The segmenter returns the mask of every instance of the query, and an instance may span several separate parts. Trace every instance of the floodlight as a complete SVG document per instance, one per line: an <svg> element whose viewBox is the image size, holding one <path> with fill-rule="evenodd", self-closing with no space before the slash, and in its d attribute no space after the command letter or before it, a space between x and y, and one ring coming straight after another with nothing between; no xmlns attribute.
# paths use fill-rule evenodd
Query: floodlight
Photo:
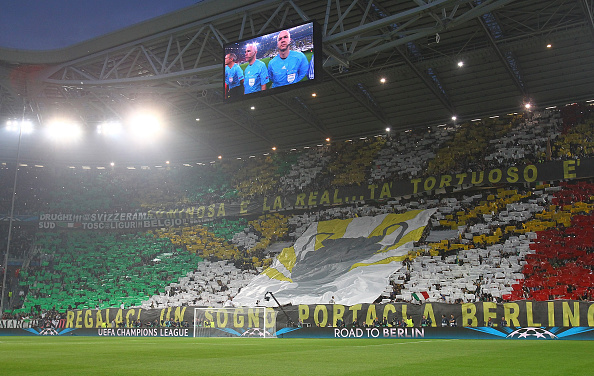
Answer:
<svg viewBox="0 0 594 376"><path fill-rule="evenodd" d="M458 67L461 68L464 66L464 62L463 61L459 61L457 64Z"/></svg>
<svg viewBox="0 0 594 376"><path fill-rule="evenodd" d="M391 130L390 126L389 128L388 126L385 130L386 132L390 132Z"/></svg>
<svg viewBox="0 0 594 376"><path fill-rule="evenodd" d="M108 121L103 123L102 123L97 126L97 133L108 136L115 136L121 133L122 131L122 126L120 122L116 121Z"/></svg>
<svg viewBox="0 0 594 376"><path fill-rule="evenodd" d="M128 129L132 136L139 141L148 141L156 139L163 131L160 118L154 114L146 112L139 112L129 118Z"/></svg>
<svg viewBox="0 0 594 376"><path fill-rule="evenodd" d="M51 121L50 121L46 129L48 137L56 141L63 141L67 142L77 140L82 134L82 129L80 125L70 120L62 119L56 119Z"/></svg>
<svg viewBox="0 0 594 376"><path fill-rule="evenodd" d="M32 121L24 120L20 123L21 132L24 134L28 134L32 133L34 129Z"/></svg>
<svg viewBox="0 0 594 376"><path fill-rule="evenodd" d="M451 117L452 122L453 121L456 121L457 119L457 115L456 117L455 115Z"/></svg>
<svg viewBox="0 0 594 376"><path fill-rule="evenodd" d="M33 132L33 125L31 121L27 120L8 120L6 123L6 129L7 131L16 133L20 132L23 134L28 134Z"/></svg>

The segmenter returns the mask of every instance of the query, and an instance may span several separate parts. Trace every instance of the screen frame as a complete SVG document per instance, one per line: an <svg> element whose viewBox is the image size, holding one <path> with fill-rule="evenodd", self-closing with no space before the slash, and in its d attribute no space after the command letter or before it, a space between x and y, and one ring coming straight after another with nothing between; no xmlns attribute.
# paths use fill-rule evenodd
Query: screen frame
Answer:
<svg viewBox="0 0 594 376"><path fill-rule="evenodd" d="M309 21L275 30L275 31L264 33L235 41L223 44L223 63L222 67L223 73L223 77L225 77L225 66L224 59L231 47L245 46L249 41L256 41L264 37L277 34L284 30L288 30L310 24L312 25L312 30L313 46L312 50L314 63L314 79L310 79L304 80L290 84L271 88L271 82L269 82L266 90L259 91L228 98L225 89L225 78L223 81L223 103L231 103L261 97L272 95L313 85L322 82L322 76L323 72L322 65L322 37L319 24L314 20ZM242 66L245 62L237 62L235 63ZM258 61L263 59L257 56ZM267 68L269 63L265 63Z"/></svg>

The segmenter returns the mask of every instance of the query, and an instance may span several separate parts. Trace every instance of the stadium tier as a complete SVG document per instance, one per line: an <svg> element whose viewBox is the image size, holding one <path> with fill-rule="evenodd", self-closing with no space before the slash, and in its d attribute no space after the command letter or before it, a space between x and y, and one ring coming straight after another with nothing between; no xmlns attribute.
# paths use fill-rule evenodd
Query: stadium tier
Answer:
<svg viewBox="0 0 594 376"><path fill-rule="evenodd" d="M177 11L152 18L72 45L35 51L0 44L0 329L27 322L32 334L65 334L75 329L102 329L96 335L110 335L116 330L172 336L221 336L290 337L298 327L313 335L358 336L364 328L367 337L422 336L424 328L469 327L478 336L562 338L587 333L578 327L594 327L594 167L593 30L594 9L590 1L446 0L423 1L201 0ZM66 19L94 25L95 13ZM17 31L10 25L0 38Z"/></svg>
<svg viewBox="0 0 594 376"><path fill-rule="evenodd" d="M138 170L116 169L107 170L22 166L15 211L22 220L15 226L7 282L11 297L4 317L34 317L80 309L139 308L146 310L182 307L217 307L337 304L348 306L359 304L433 303L450 304L489 302L566 300L591 301L594 294L594 244L593 121L588 115L569 125L561 111L549 110L528 115L514 115L414 133L325 144L316 149L308 149L189 168L182 165ZM9 191L14 164L5 163L0 171L3 192ZM9 195L3 195L0 207L7 208ZM276 302L263 299L269 291L274 293ZM360 196L349 196L347 192L366 192Z"/></svg>

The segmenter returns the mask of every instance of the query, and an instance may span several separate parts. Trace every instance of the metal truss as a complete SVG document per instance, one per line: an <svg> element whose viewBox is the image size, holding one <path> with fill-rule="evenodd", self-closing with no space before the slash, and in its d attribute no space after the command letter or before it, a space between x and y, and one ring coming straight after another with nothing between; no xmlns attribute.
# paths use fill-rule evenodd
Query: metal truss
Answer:
<svg viewBox="0 0 594 376"><path fill-rule="evenodd" d="M578 0L579 3L586 17L586 21L591 34L594 38L594 1L592 0Z"/></svg>
<svg viewBox="0 0 594 376"><path fill-rule="evenodd" d="M198 85L202 88L213 88L221 82L223 74L221 54L223 43L271 31L277 28L323 17L324 21L322 25L324 49L330 57L325 63L325 67L340 64L350 65L353 60L362 59L455 26L505 5L514 0L487 0L463 12L456 11L461 4L469 3L469 0L409 0L410 8L380 20L373 20L368 16L374 2L369 0L363 11L357 6L359 0L348 1L328 0L324 9L304 1L309 11L304 11L293 1L268 0L258 2L238 1L239 6L232 10L169 30L52 67L39 76L41 84L80 87L91 89L96 86L116 88L129 84L143 85L158 91L160 82L173 82L179 85ZM396 23L400 25L386 33L384 27ZM353 22L353 17L360 21Z"/></svg>
<svg viewBox="0 0 594 376"><path fill-rule="evenodd" d="M370 21L343 31L336 32L336 29L345 26L338 22L327 31L327 23L324 27L324 42L325 48L333 50L347 62L368 57L392 49L396 47L458 26L487 12L497 9L515 0L485 1L479 5L463 11L459 10L461 5L470 1L444 0L427 1L421 0L414 0L414 7L404 11L387 16L378 20ZM343 20L353 7L349 6L343 13L337 6L336 12L340 15L339 21ZM364 20L372 9L373 2L369 2L365 9ZM392 26L390 33L383 33L383 27ZM327 12L330 11L331 1L329 0ZM358 1L353 0L352 5Z"/></svg>
<svg viewBox="0 0 594 376"><path fill-rule="evenodd" d="M490 12L476 19L484 32L484 34L495 52L497 57L506 69L513 81L515 85L525 98L527 95L527 90L525 82L522 80L518 65L513 53L509 51L505 53L498 48L496 40L504 37L504 33L496 19Z"/></svg>
<svg viewBox="0 0 594 376"><path fill-rule="evenodd" d="M342 75L368 71L389 58L410 68L450 112L455 113L455 109L437 75L425 62L436 58L426 50L419 56L410 56L410 45L433 35L451 30L471 22L479 22L489 41L490 46L504 65L521 93L526 94L526 86L509 50L509 42L532 35L544 36L560 28L584 27L584 17L576 17L569 4L585 9L587 24L594 36L593 0L559 0L537 14L507 14L504 6L519 0L328 0L324 1L302 0L238 0L218 5L217 11L204 15L199 14L190 22L152 33L148 30L143 36L121 44L77 57L65 63L54 65L37 73L34 80L23 80L24 90L35 107L43 109L44 103L76 109L87 123L121 115L122 110L142 101L158 101L167 105L173 116L186 116L200 108L212 110L267 142L274 144L261 125L252 117L238 110L220 110L217 105L222 102L221 88L224 74L222 56L223 44L312 20L320 24L323 36L324 66L330 81L339 85L383 124L390 124L373 95L360 81L354 85L345 83ZM497 21L506 34L500 38L494 36L483 16L496 10L498 15ZM329 134L314 113L306 109L297 115L323 134ZM275 100L288 107L296 106L295 100L276 96ZM453 52L441 49L438 54L453 56ZM18 96L12 92L0 95L13 97L13 103ZM1 102L5 109L9 100L3 98Z"/></svg>
<svg viewBox="0 0 594 376"><path fill-rule="evenodd" d="M331 137L331 134L318 118L310 107L306 105L304 101L298 96L289 97L277 95L273 95L272 98L278 103L282 105L287 109L303 120L312 127L317 130L324 138Z"/></svg>

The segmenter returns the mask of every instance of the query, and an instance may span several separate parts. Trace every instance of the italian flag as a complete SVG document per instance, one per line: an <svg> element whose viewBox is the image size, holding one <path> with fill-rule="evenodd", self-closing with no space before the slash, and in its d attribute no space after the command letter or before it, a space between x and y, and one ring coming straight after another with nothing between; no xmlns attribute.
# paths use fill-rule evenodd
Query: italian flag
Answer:
<svg viewBox="0 0 594 376"><path fill-rule="evenodd" d="M422 292L416 293L411 294L413 295L412 296L415 300L420 301L421 299L426 300L429 298L429 294L425 291Z"/></svg>

